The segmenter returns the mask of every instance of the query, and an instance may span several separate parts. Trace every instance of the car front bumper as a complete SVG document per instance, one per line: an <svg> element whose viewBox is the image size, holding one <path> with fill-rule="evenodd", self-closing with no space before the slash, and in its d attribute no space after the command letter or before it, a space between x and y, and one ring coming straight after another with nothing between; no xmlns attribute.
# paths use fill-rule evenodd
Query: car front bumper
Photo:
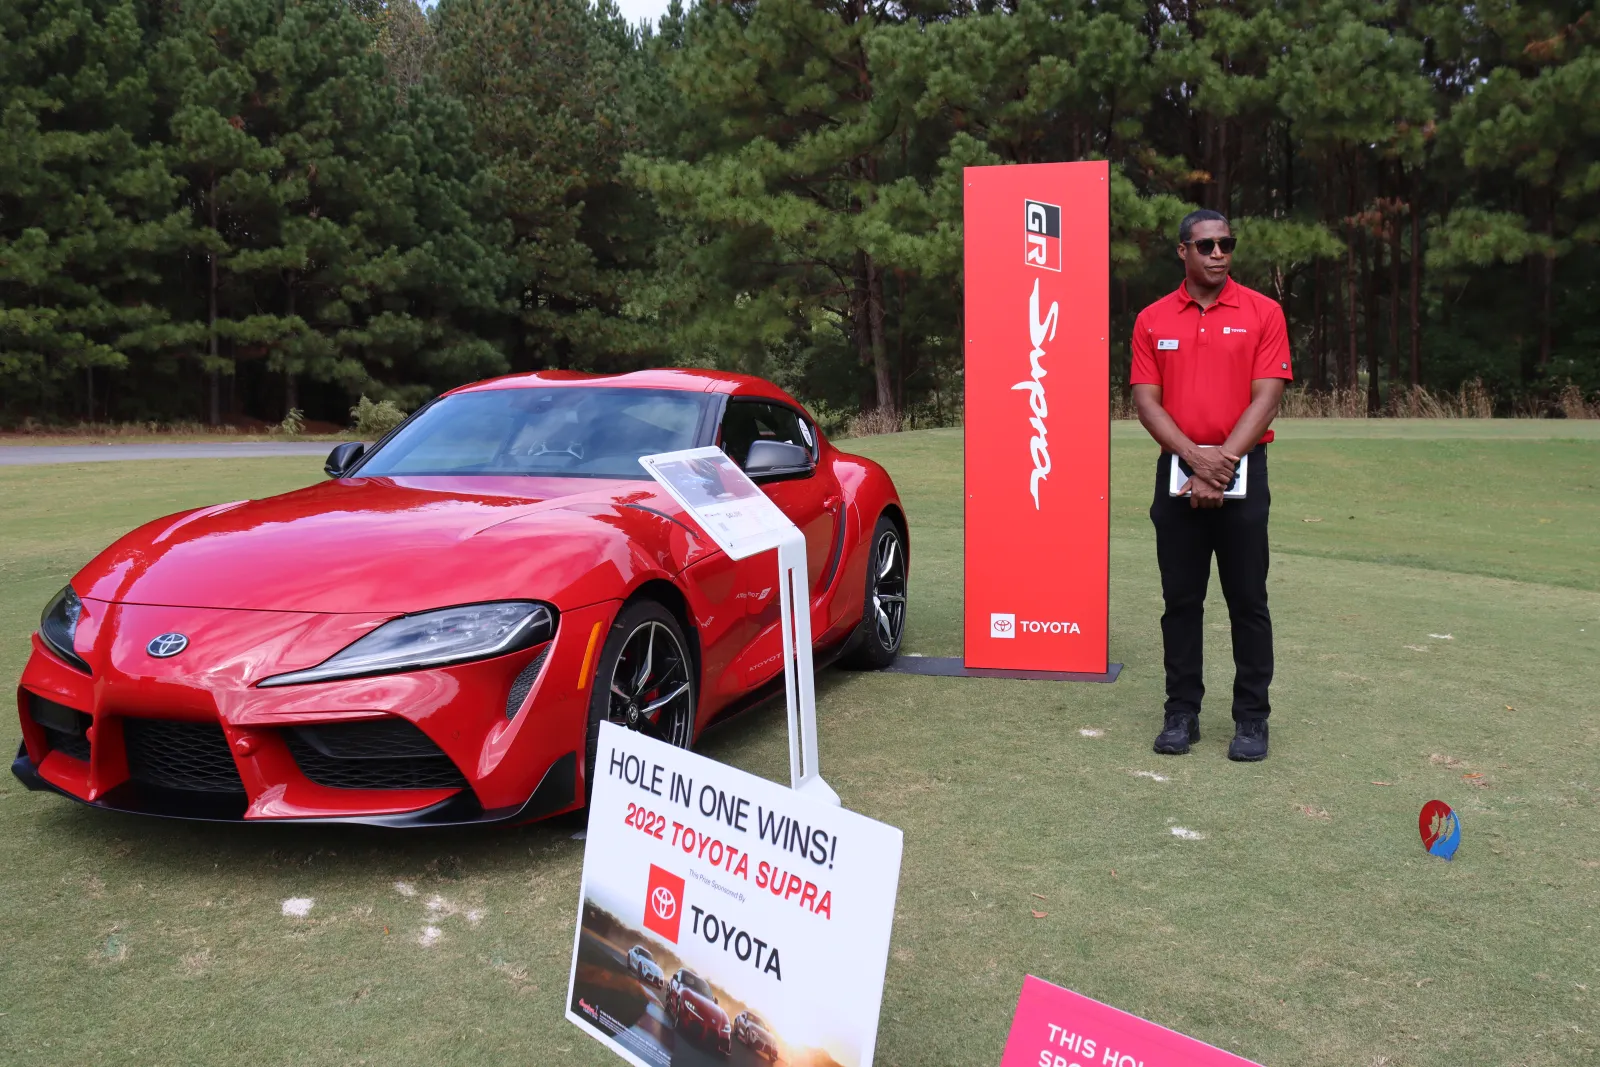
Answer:
<svg viewBox="0 0 1600 1067"><path fill-rule="evenodd" d="M12 771L27 788L51 791L99 809L205 821L341 822L400 828L530 821L582 805L584 748L592 633L602 632L616 605L604 604L571 612L545 646L487 660L390 675L269 688L253 684L281 667L254 620L265 613L96 604L100 625L80 634L77 649L95 671L91 678L65 664L36 637L17 692L23 740ZM190 634L189 654L157 661L117 634L166 631ZM316 619L301 624L300 635L320 624Z"/></svg>

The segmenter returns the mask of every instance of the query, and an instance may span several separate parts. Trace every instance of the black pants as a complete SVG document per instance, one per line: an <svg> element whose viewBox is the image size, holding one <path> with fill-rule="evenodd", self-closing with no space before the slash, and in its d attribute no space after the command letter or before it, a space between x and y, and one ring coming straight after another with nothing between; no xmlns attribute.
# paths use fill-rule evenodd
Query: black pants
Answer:
<svg viewBox="0 0 1600 1067"><path fill-rule="evenodd" d="M1234 720L1265 720L1270 713L1269 690L1274 670L1272 631L1266 588L1269 561L1268 530L1270 499L1265 446L1258 446L1248 455L1247 498L1227 500L1220 509L1193 509L1188 498L1169 496L1169 455L1163 454L1158 464L1154 499L1150 513L1156 531L1157 551L1165 608L1161 621L1166 677L1166 713L1199 713L1203 696L1204 607L1213 553L1229 612L1235 668L1232 709Z"/></svg>

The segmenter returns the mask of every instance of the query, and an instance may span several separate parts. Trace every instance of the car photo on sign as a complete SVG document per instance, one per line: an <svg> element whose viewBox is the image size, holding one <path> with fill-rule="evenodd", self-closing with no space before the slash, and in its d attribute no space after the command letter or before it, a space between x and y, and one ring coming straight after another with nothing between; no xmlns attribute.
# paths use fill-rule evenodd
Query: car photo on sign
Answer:
<svg viewBox="0 0 1600 1067"><path fill-rule="evenodd" d="M682 962L671 944L651 937L647 931L633 928L609 910L586 900L584 910L571 1009L647 1063L661 1065L797 1062L783 1058L777 1038L747 1020L758 1017L750 1008ZM823 1067L831 1061L810 1056L804 1062L810 1067ZM735 1038L735 1018L746 1020ZM664 969L669 976L664 983L659 978Z"/></svg>
<svg viewBox="0 0 1600 1067"><path fill-rule="evenodd" d="M882 670L894 661L905 628L909 541L904 511L888 474L875 462L838 451L794 398L762 379L702 370L652 370L612 376L546 370L466 385L427 403L374 445L340 443L326 460L327 481L267 499L224 502L157 519L125 535L92 559L46 605L17 692L22 741L11 766L22 783L101 809L225 822L337 821L396 827L528 822L585 806L599 724L609 721L687 749L707 727L782 691L783 638L772 558L734 558L642 467L641 458L699 448L716 454L681 471L689 493L729 509L775 509L804 536L816 662Z"/></svg>

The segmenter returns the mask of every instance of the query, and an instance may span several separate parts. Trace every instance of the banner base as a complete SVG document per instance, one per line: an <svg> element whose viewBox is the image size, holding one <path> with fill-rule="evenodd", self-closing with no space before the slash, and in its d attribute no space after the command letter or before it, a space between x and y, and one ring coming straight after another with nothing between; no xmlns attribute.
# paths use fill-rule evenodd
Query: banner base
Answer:
<svg viewBox="0 0 1600 1067"><path fill-rule="evenodd" d="M1042 681L1113 683L1119 677L1123 664L1111 663L1105 673L994 669L990 668L967 668L961 658L900 655L885 672L937 677L959 677Z"/></svg>

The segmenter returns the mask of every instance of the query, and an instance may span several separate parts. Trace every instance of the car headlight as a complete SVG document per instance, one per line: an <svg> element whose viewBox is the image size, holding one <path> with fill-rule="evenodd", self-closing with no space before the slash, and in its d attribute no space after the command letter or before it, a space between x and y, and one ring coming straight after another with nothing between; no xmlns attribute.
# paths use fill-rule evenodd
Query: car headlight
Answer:
<svg viewBox="0 0 1600 1067"><path fill-rule="evenodd" d="M75 634L82 612L82 603L70 585L61 590L47 605L42 614L38 633L51 651L71 665L84 673L92 673L87 663L75 652L74 645Z"/></svg>
<svg viewBox="0 0 1600 1067"><path fill-rule="evenodd" d="M257 685L271 687L400 672L498 656L550 640L556 629L556 613L549 605L528 601L502 601L440 609L397 618L376 628L317 666L264 679Z"/></svg>

